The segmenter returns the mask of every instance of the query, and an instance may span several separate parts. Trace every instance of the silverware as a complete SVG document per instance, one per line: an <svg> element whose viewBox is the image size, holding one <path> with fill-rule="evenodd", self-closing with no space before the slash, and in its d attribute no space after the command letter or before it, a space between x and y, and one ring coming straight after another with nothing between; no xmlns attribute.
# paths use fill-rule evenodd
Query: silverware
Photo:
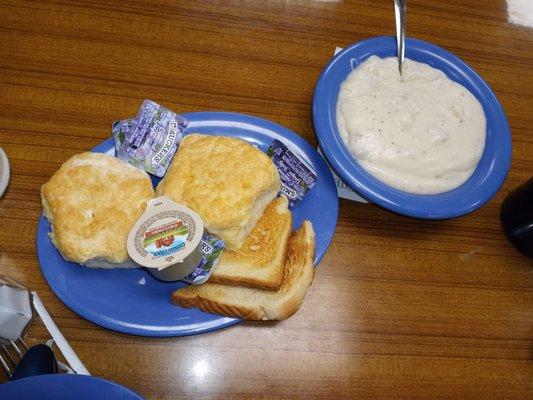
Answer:
<svg viewBox="0 0 533 400"><path fill-rule="evenodd" d="M15 380L35 376L49 374L55 374L59 373L59 369L56 357L52 349L45 344L38 344L29 348L15 367L14 371L11 375L10 380Z"/></svg>
<svg viewBox="0 0 533 400"><path fill-rule="evenodd" d="M9 329L0 329L0 369L4 370L9 380L15 372L15 368L19 365L22 370L21 375L25 375L32 371L43 371L49 364L54 371L89 375L89 373L61 333L44 306L36 292L31 292L22 284L4 275L0 275L0 297L0 301L4 307L0 311L4 314L0 314L0 328L12 327ZM44 344L37 344L29 349L23 339L27 327L35 313L41 320L52 338ZM14 289L16 293L23 292L27 293L31 314L24 325L18 323L12 314L19 318L26 315L24 310L20 311L20 304L13 300L13 296L11 291L6 292L6 289ZM60 354L64 359L65 363L56 357L52 349L55 343ZM26 354L29 359L22 363L20 362ZM3 377L0 370L0 381L1 383ZM40 350L31 352L37 346ZM16 373L15 377L21 374ZM7 304L2 303L7 300ZM47 346L50 350L43 347Z"/></svg>
<svg viewBox="0 0 533 400"><path fill-rule="evenodd" d="M28 347L22 338L19 337L16 341L10 340L4 344L0 347L0 364L6 373L9 379L13 373L16 366L22 358L28 349Z"/></svg>
<svg viewBox="0 0 533 400"><path fill-rule="evenodd" d="M67 372L75 372L76 374L89 375L90 374L67 341L64 337L59 329L50 316L36 292L32 291L31 293L33 301L34 308L37 313L55 342L61 353L68 365ZM65 365L61 363L58 363L61 370Z"/></svg>
<svg viewBox="0 0 533 400"><path fill-rule="evenodd" d="M26 354L30 350L24 340L20 337L15 341L6 341L0 342L0 365L7 375L8 380L11 380L12 376L15 372L16 368ZM76 372L67 364L55 358L57 365L57 372L64 373L75 374ZM50 339L45 344L41 344L31 347L42 346L46 346L52 350L54 340Z"/></svg>
<svg viewBox="0 0 533 400"><path fill-rule="evenodd" d="M405 42L406 20L406 0L394 0L395 14L396 35L398 64L400 76L402 73L402 66L404 61L405 53Z"/></svg>

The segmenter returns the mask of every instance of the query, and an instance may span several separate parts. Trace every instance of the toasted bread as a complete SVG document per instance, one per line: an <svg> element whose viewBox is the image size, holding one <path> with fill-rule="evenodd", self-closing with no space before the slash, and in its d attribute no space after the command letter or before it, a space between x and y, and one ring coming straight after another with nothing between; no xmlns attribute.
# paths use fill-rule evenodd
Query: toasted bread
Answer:
<svg viewBox="0 0 533 400"><path fill-rule="evenodd" d="M281 320L292 316L299 308L314 277L313 258L314 258L315 240L312 225L309 221L305 221L301 227L290 235L288 244L283 277L281 287L276 291L264 290L210 283L206 283L198 286L189 286L175 291L172 295L172 300L174 304L186 307L197 307L206 312L254 320Z"/></svg>
<svg viewBox="0 0 533 400"><path fill-rule="evenodd" d="M284 195L273 201L265 210L260 220L252 231L239 251L235 252L227 250L222 253L217 266L210 278L210 282L230 285L243 286L275 290L279 288L282 282L284 261L288 239L291 232L292 220L291 213L288 209L288 200Z"/></svg>
<svg viewBox="0 0 533 400"><path fill-rule="evenodd" d="M183 204L197 212L201 217L208 231L217 235L225 241L226 248L235 251L240 249L246 238L255 226L267 206L276 196L280 187L279 174L271 159L261 151L243 140L229 137L197 134L188 134L183 138L166 175L157 187L156 192L158 196L164 195L179 203Z"/></svg>

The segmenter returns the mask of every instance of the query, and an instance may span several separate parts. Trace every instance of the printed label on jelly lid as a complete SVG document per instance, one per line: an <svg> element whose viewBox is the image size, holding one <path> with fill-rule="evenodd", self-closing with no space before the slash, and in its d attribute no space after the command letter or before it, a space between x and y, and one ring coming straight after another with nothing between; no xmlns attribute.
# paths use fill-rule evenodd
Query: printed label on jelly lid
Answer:
<svg viewBox="0 0 533 400"><path fill-rule="evenodd" d="M317 176L312 167L280 141L275 139L267 150L267 155L271 158L279 173L281 182L280 192L288 198L289 205L292 209L303 199L305 195L317 182Z"/></svg>
<svg viewBox="0 0 533 400"><path fill-rule="evenodd" d="M140 168L158 177L164 176L182 138L187 124L186 120L177 114L150 100L145 100L135 118L114 122L112 132L115 142L116 156L122 160Z"/></svg>
<svg viewBox="0 0 533 400"><path fill-rule="evenodd" d="M197 267L192 273L182 280L187 283L198 285L207 281L215 268L219 258L225 246L224 241L216 236L206 232L205 231L201 243L201 250L202 256L200 264Z"/></svg>
<svg viewBox="0 0 533 400"><path fill-rule="evenodd" d="M127 241L127 249L130 256L135 262L145 267L162 269L174 264L184 262L198 247L204 231L203 223L200 217L193 211L182 205L176 203L163 195L150 201L145 211L130 231Z"/></svg>

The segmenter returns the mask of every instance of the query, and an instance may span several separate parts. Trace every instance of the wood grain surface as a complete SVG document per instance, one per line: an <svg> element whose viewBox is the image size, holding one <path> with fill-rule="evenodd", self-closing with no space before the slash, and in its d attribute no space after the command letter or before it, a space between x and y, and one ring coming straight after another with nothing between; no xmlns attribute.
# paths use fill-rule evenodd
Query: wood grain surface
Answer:
<svg viewBox="0 0 533 400"><path fill-rule="evenodd" d="M508 23L506 1L461 0L408 2L408 35L435 43L457 54L480 73L497 94L507 114L513 137L513 163L505 185L491 202L469 216L447 221L420 221L392 214L374 205L341 200L339 221L333 243L323 260L301 310L289 320L277 323L244 323L222 331L187 338L155 339L129 336L105 330L75 315L54 296L41 275L35 253L36 222L41 211L39 188L69 156L87 150L110 136L111 122L134 115L145 97L155 100L177 112L219 110L252 114L283 124L316 145L311 116L311 98L316 79L335 49L375 35L393 35L392 1L251 1L1 1L0 6L0 144L12 163L11 183L0 201L0 271L36 289L70 343L92 373L133 388L148 399L206 398L237 399L251 398L494 399L533 399L533 263L512 248L502 233L498 214L504 196L533 174L533 29ZM44 328L37 323L32 329L33 340L46 338Z"/></svg>

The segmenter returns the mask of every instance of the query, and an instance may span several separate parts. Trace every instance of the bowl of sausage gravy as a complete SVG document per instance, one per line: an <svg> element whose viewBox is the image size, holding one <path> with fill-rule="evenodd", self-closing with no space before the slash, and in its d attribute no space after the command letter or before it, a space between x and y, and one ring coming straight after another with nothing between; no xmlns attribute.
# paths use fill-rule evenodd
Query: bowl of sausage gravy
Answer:
<svg viewBox="0 0 533 400"><path fill-rule="evenodd" d="M509 168L511 156L511 139L508 124L501 105L488 85L474 70L453 54L437 46L416 39L406 39L406 59L400 74L396 57L396 43L393 37L379 37L366 40L347 47L333 58L324 69L316 85L313 101L313 120L320 147L331 165L349 187L368 200L397 213L419 218L434 219L451 218L466 214L480 207L492 198L504 181Z"/></svg>

